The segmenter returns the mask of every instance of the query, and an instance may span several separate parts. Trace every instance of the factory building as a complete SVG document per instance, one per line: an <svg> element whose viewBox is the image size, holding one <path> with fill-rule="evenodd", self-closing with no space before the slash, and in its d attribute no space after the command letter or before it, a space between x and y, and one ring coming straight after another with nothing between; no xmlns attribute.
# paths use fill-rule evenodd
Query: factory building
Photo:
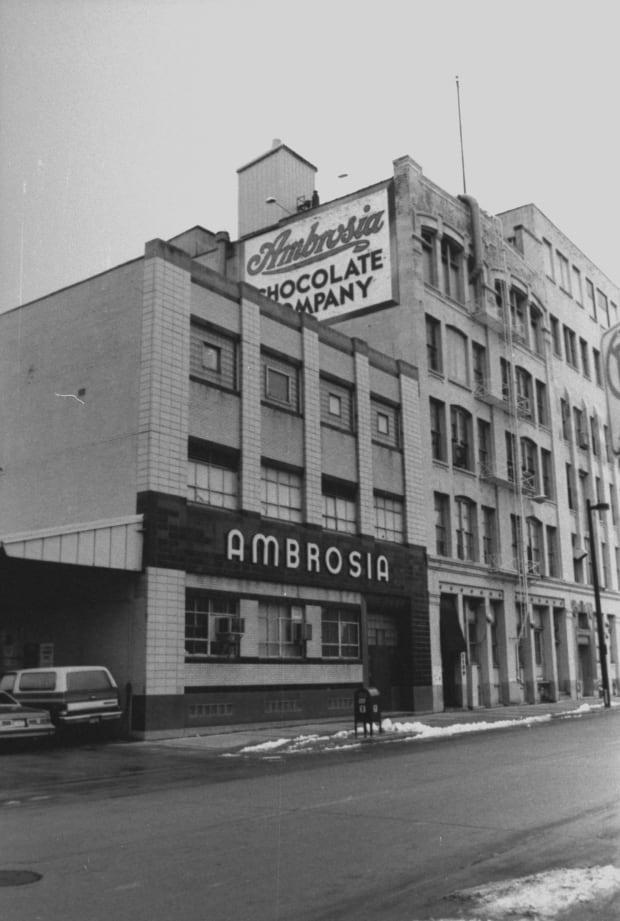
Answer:
<svg viewBox="0 0 620 921"><path fill-rule="evenodd" d="M2 446L0 564L6 590L0 611L0 667L95 662L109 666L121 684L133 731L144 736L190 732L221 724L351 714L354 689L371 683L379 689L385 711L424 711L599 696L601 623L611 692L620 692L620 552L618 494L620 436L606 386L619 353L612 346L620 292L533 204L492 217L470 196L452 196L431 182L409 156L394 161L393 176L332 202L320 204L314 165L278 141L270 150L239 170L239 240L197 226L168 241L150 240L142 257L0 316ZM599 576L602 618L595 617L593 563Z"/></svg>

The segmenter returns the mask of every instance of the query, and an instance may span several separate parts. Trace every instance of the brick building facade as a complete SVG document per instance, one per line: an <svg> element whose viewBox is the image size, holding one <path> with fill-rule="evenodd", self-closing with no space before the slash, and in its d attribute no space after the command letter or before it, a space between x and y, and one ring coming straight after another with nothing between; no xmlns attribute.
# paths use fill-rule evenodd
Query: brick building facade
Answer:
<svg viewBox="0 0 620 921"><path fill-rule="evenodd" d="M409 156L395 161L393 178L320 206L313 165L280 143L239 171L239 241L197 227L170 240L147 243L144 257L0 316L3 381L0 397L5 441L1 460L2 568L8 589L0 616L2 668L35 661L43 643L61 663L97 660L110 667L126 690L136 733L183 732L221 723L350 712L353 689L370 680L380 688L387 710L486 706L599 694L600 669L591 580L587 502L606 502L591 524L600 571L607 662L614 694L620 685L620 562L618 464L606 398L600 336L618 322L619 291L533 204L491 217L470 196L451 196L431 182Z"/></svg>

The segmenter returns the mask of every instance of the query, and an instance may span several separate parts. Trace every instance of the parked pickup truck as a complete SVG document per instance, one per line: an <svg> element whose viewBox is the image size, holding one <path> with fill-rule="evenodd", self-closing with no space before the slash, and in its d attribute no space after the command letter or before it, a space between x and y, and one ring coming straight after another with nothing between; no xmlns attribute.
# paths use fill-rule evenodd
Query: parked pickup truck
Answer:
<svg viewBox="0 0 620 921"><path fill-rule="evenodd" d="M108 669L101 666L66 666L18 670L5 673L0 680L0 690L8 691L23 706L41 708L49 711L54 724L59 727L92 724L110 724L121 719L122 713L117 685Z"/></svg>

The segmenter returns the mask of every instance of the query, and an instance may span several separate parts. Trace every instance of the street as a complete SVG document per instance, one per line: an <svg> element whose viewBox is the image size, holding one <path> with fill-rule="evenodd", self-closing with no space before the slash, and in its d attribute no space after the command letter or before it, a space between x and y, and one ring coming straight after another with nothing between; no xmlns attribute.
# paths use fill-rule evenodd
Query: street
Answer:
<svg viewBox="0 0 620 921"><path fill-rule="evenodd" d="M172 921L420 921L432 918L471 918L468 907L449 897L459 889L557 868L619 865L620 799L620 713L608 710L582 718L427 742L367 742L356 749L285 757L224 755L195 748L173 748L155 743L96 745L2 754L0 790L2 829L0 870L34 872L42 877L33 884L0 886L0 917L5 921ZM577 921L620 917L620 901L616 895L602 915L600 905L564 917Z"/></svg>

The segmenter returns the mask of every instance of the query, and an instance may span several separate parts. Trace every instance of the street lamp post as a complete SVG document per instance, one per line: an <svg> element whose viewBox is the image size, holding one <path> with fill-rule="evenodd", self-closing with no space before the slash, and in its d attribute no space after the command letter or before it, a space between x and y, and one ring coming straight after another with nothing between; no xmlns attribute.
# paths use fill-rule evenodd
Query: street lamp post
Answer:
<svg viewBox="0 0 620 921"><path fill-rule="evenodd" d="M610 692L609 677L607 665L607 654L603 617L601 607L596 548L593 530L592 512L608 510L610 505L602 502L593 504L586 498L589 535L593 585L595 601L595 608L602 682L605 707L610 707Z"/></svg>

